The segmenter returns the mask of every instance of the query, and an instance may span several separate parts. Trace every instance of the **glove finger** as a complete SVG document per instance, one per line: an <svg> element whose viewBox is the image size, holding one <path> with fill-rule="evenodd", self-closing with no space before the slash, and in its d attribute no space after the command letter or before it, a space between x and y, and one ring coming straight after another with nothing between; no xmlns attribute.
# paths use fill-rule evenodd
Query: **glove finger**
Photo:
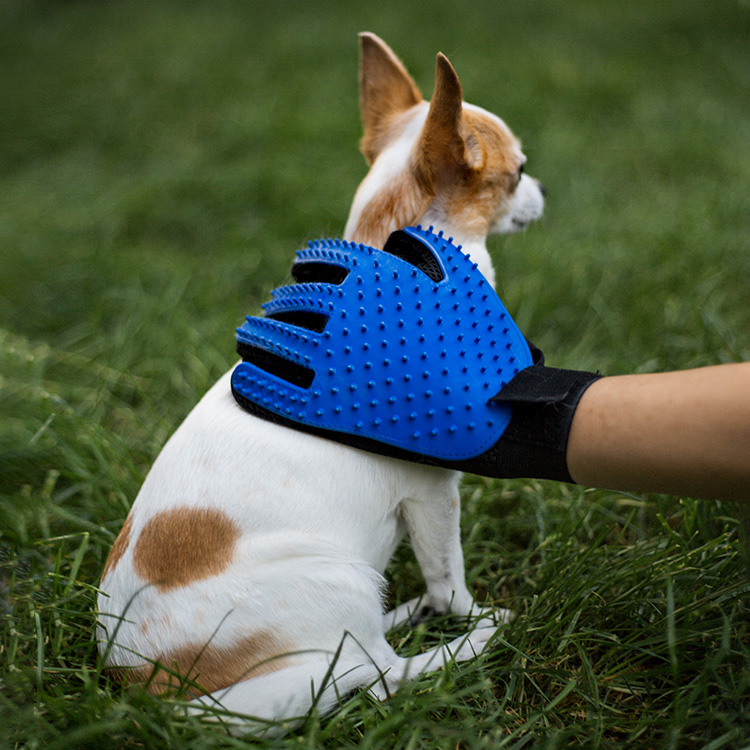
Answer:
<svg viewBox="0 0 750 750"><path fill-rule="evenodd" d="M252 318L237 332L241 355L254 369L238 368L238 374L257 378L253 382L232 378L233 391L248 403L261 403L279 417L292 411L295 420L309 429L348 433L432 457L455 460L480 454L496 441L508 425L512 411L508 405L489 403L489 397L533 360L525 340L475 264L448 239L421 228L410 228L393 234L384 251L340 241L320 241L299 252L294 276L307 281L275 290L262 318ZM310 397L304 410L286 402L279 394L284 379L298 387L306 383ZM331 266L347 272L340 285L331 283ZM267 381L275 390L266 394ZM293 366L306 368L301 374Z"/></svg>

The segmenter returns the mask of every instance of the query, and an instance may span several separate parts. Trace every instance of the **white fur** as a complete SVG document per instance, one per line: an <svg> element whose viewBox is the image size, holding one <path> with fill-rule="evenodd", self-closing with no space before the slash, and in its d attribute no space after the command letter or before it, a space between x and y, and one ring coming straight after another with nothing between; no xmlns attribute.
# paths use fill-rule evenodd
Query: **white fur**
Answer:
<svg viewBox="0 0 750 750"><path fill-rule="evenodd" d="M132 545L102 585L99 638L105 648L110 635L108 663L136 667L182 644L197 642L228 647L246 635L269 630L291 645L293 665L201 699L198 703L267 720L286 719L303 715L311 706L311 679L316 691L329 686L317 709L332 708L338 695L369 684L381 698L396 690L402 680L450 660L469 658L480 651L495 629L486 622L469 636L410 661L397 656L385 640L384 632L418 610L414 601L388 618L382 615L383 570L407 528L428 587L421 607L464 614L479 613L465 585L459 534L459 500L455 473L369 454L266 422L243 411L231 397L228 373L215 384L169 440L153 465L131 511L133 539L153 514L174 506L220 508L242 528L243 536L234 561L222 575L164 593L138 579L132 564ZM154 626L144 636L144 621Z"/></svg>
<svg viewBox="0 0 750 750"><path fill-rule="evenodd" d="M515 232L523 229L542 215L544 204L544 198L538 182L524 173L515 191L511 208L508 212L496 217L491 226L491 232L498 234L505 234Z"/></svg>
<svg viewBox="0 0 750 750"><path fill-rule="evenodd" d="M103 580L99 600L99 639L109 665L139 667L190 642L228 648L258 633L273 633L284 646L284 666L275 672L253 676L192 702L190 711L227 710L238 731L264 731L267 722L304 716L315 702L321 713L333 708L340 697L355 688L367 687L381 699L421 673L440 668L445 662L469 659L485 647L504 611L492 615L477 608L466 586L459 530L458 473L366 453L256 418L241 409L231 395L228 373L214 385L168 441L152 467L131 509L131 541L120 561ZM230 565L218 575L168 590L144 583L133 564L133 550L143 526L160 511L178 508L216 508L234 522L241 532ZM467 635L411 659L399 658L383 636L390 627L435 612L482 616ZM418 107L414 118L380 155L357 192L347 226L349 235L362 209L407 165L427 109ZM384 568L407 531L426 583L426 595L383 615ZM510 208L493 225L494 232L513 231L541 214L543 200L537 183L524 177ZM433 205L423 219L452 234L491 279L493 274L483 237L461 236L461 229Z"/></svg>

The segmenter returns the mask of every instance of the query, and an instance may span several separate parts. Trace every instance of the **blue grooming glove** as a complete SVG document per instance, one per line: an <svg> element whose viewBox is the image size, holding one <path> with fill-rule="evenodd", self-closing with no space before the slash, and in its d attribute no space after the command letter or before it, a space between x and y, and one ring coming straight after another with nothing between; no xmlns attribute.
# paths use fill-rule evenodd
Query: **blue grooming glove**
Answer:
<svg viewBox="0 0 750 750"><path fill-rule="evenodd" d="M392 234L383 250L337 240L319 241L300 251L291 272L297 283L274 290L263 317L249 316L237 333L237 348L243 360L232 373L232 391L240 406L266 419L376 453L492 476L532 476L570 481L564 454L573 413L583 391L598 375L545 368L541 352L526 341L493 289L466 255L440 233L410 227Z"/></svg>

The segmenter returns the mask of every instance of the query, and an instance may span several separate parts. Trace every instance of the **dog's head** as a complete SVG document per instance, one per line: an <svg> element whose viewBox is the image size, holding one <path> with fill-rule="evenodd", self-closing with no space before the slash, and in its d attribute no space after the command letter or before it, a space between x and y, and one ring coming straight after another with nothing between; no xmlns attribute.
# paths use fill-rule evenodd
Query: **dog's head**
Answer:
<svg viewBox="0 0 750 750"><path fill-rule="evenodd" d="M364 131L361 148L370 168L355 197L345 231L346 238L381 248L391 231L418 223L435 225L465 245L483 245L487 235L518 231L542 215L545 191L539 182L524 173L525 158L518 141L499 117L463 101L461 85L454 69L444 54L437 55L435 91L431 102L426 102L402 63L384 42L371 33L361 33L360 104Z"/></svg>

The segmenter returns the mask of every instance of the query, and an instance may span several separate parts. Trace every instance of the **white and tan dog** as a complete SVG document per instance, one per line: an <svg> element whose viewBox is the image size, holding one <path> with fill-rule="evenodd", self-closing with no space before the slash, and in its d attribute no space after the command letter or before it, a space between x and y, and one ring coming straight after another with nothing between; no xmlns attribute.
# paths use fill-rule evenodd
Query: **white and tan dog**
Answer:
<svg viewBox="0 0 750 750"><path fill-rule="evenodd" d="M411 659L399 657L384 638L392 625L437 613L480 614L466 585L459 533L458 473L370 454L265 421L242 411L231 394L228 373L209 391L166 444L149 473L106 563L99 598L101 648L116 677L158 693L182 688L197 710L211 706L262 720L236 720L238 731L263 731L262 722L303 717L315 702L320 713L333 709L342 694L366 686L382 698L421 673L441 668L447 660L466 660L482 650L495 630L487 611L469 634ZM498 117L462 102L461 84L447 58L438 54L434 97L428 104L392 50L373 34L361 34L361 107L364 130L362 149L371 169L357 191L345 231L346 239L381 247L393 229L420 223L442 229L466 250L491 282L494 276L485 242L487 234L517 231L541 215L544 202L541 185L522 173L525 158L516 139ZM426 595L383 615L384 568L407 530L426 582Z"/></svg>

